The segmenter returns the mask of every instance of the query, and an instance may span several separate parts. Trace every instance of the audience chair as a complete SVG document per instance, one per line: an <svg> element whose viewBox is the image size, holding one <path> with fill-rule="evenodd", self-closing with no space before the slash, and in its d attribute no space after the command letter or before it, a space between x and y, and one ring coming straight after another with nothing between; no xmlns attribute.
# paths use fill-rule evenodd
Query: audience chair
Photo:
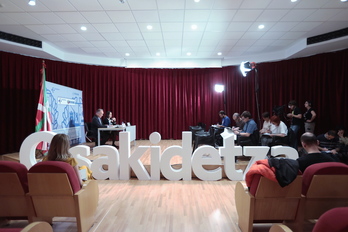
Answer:
<svg viewBox="0 0 348 232"><path fill-rule="evenodd" d="M219 128L212 126L211 126L208 132L199 132L195 134L194 147L193 151L197 149L199 145L203 144L208 145L214 146L215 148L215 140L217 135L222 133L224 129L223 128Z"/></svg>
<svg viewBox="0 0 348 232"><path fill-rule="evenodd" d="M276 224L272 225L269 231L270 232L293 232L290 228L285 225L281 224Z"/></svg>
<svg viewBox="0 0 348 232"><path fill-rule="evenodd" d="M35 164L32 168L29 169L28 176L29 193L28 194L32 199L37 218L42 219L51 223L53 217L76 217L78 231L83 232L88 231L94 222L94 216L98 204L99 194L98 186L96 181L92 180L85 182L81 189L78 178L72 166L67 163L58 161L46 161Z"/></svg>
<svg viewBox="0 0 348 232"><path fill-rule="evenodd" d="M334 208L327 211L321 215L314 226L312 232L347 232L348 230L348 220L347 222L348 214L348 207L337 207L339 208ZM275 224L270 228L269 232L293 232L290 228L285 225L281 224Z"/></svg>
<svg viewBox="0 0 348 232"><path fill-rule="evenodd" d="M310 166L303 172L302 195L301 203L297 214L296 225L299 230L301 230L305 221L313 219L317 219L325 212L336 207L348 207L348 165L337 162L326 162L324 163L318 163Z"/></svg>
<svg viewBox="0 0 348 232"><path fill-rule="evenodd" d="M285 142L285 143L281 145L285 146L286 145L294 148L295 146L295 142L297 138L295 135L294 131L289 127L288 129L288 133L286 137Z"/></svg>
<svg viewBox="0 0 348 232"><path fill-rule="evenodd" d="M41 221L39 222L33 222L28 225L24 228L0 228L0 232L53 232L53 230L50 224L46 222Z"/></svg>
<svg viewBox="0 0 348 232"><path fill-rule="evenodd" d="M260 142L260 134L258 130L256 130L248 137L238 136L237 139L237 144L241 146L258 146Z"/></svg>
<svg viewBox="0 0 348 232"><path fill-rule="evenodd" d="M91 126L92 125L88 125L91 123L84 123L85 131L85 135L86 139L88 142L92 142L94 139L93 133L91 129L90 130Z"/></svg>
<svg viewBox="0 0 348 232"><path fill-rule="evenodd" d="M205 128L205 126L203 127L202 125L199 125L195 126L189 126L189 129L192 133L192 143L194 146L195 138L195 134L198 133L203 133Z"/></svg>
<svg viewBox="0 0 348 232"><path fill-rule="evenodd" d="M235 200L238 217L238 224L242 232L249 232L253 231L253 223L262 223L281 222L285 220L295 220L301 197L301 186L302 176L297 176L295 180L290 184L283 188L276 182L270 180L260 175L255 175L249 190L244 181L237 182L235 190Z"/></svg>
<svg viewBox="0 0 348 232"><path fill-rule="evenodd" d="M11 161L0 161L0 206L0 217L11 219L27 219L32 222L32 219L28 216L34 214L30 211L32 210L32 205L29 198L27 198L26 194L28 191L27 168L22 164L17 162Z"/></svg>
<svg viewBox="0 0 348 232"><path fill-rule="evenodd" d="M288 131L287 136L283 137L277 137L279 136L273 137L273 140L270 146L278 146L276 145L287 146L294 147L295 134L291 128L288 128Z"/></svg>
<svg viewBox="0 0 348 232"><path fill-rule="evenodd" d="M317 222L314 227L312 232L347 232L348 230L348 220L347 222L348 214L348 207L337 207L339 208L334 208L330 210L329 210L320 216Z"/></svg>

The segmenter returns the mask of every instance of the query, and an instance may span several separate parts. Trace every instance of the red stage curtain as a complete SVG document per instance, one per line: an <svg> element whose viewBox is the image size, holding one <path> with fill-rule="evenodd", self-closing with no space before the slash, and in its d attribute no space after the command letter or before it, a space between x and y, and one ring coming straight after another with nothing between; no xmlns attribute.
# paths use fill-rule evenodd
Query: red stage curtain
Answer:
<svg viewBox="0 0 348 232"><path fill-rule="evenodd" d="M124 121L137 125L137 139L147 139L152 132L156 131L162 134L162 139L181 139L181 132L188 130L188 126L203 122L209 126L222 120L218 116L218 111L224 109L231 118L233 113L249 110L257 122L257 117L254 86L256 72L252 72L245 78L241 76L238 65L220 68L188 69L134 69L77 64L49 60L45 60L47 66L46 77L48 81L78 89L83 91L84 117L86 122L90 121L97 108L102 108L106 111L111 110L119 122ZM309 57L275 62L261 63L257 65L260 89L259 93L260 113L267 111L272 112L273 107L286 104L292 99L296 99L304 112L304 100L312 100L318 116L316 132L321 133L339 124L347 124L347 105L348 49L337 52L317 55ZM2 124L0 154L19 151L21 143L29 134L34 132L36 110L38 101L41 77L40 71L42 59L8 53L0 52L1 94L1 101L3 112L1 116ZM222 93L215 93L214 84L224 84L226 92ZM224 104L224 94L226 98L226 108Z"/></svg>

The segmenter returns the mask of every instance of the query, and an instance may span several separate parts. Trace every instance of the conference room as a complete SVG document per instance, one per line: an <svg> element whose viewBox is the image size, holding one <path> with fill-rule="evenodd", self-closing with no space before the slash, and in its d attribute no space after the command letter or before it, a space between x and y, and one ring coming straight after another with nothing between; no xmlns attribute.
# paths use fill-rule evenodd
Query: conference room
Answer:
<svg viewBox="0 0 348 232"><path fill-rule="evenodd" d="M246 231L240 225L235 196L237 183L242 181L250 160L241 146L236 164L227 163L225 158L214 161L217 155L226 151L223 146L207 148L211 156L203 154L198 148L194 151L192 144L185 136L191 126L206 125L203 133L209 133L210 126L222 123L219 113L222 109L235 125L231 115L248 111L260 130L263 122L260 116L263 112L276 113L289 129L291 125L289 102L295 100L302 113L306 113L305 102L310 100L316 113L314 134L318 135L341 126L347 128L348 102L348 37L347 33L348 3L340 0L262 0L258 1L192 0L142 0L99 0L33 1L36 5L29 5L27 0L2 0L0 4L0 58L2 113L0 160L21 163L20 151L24 141L35 132L37 114L44 68L45 81L74 90L71 96L64 98L65 105L59 103L60 95L50 102L52 121L58 126L64 125L69 129L79 127L73 134L80 136L71 143L72 154L80 147L87 154L85 164L98 168L98 178L93 179L98 190L98 199L88 229L80 229L75 216L55 216L51 225L55 231ZM132 129L131 140L127 140L126 128L117 135L116 147L95 145L96 136L90 142L86 140L84 123L91 123L97 109L112 112L118 124L129 123ZM118 165L118 179L107 177L104 158L107 152L119 164L126 163L122 158L140 156L139 160L143 165L123 170L130 177L123 179ZM0 220L0 229L27 226L32 219ZM250 231L269 231L272 226L286 219L259 224L255 223ZM216 181L207 181L201 176L220 169L222 174ZM184 169L186 178L167 177L160 170L176 173ZM69 104L78 108L71 114L65 111L73 95L80 99ZM209 168L200 172L193 167L210 159ZM315 223L307 223L302 231L312 231ZM306 130L302 126L296 138L301 149L300 137ZM225 165L234 173L241 169L241 174L225 174ZM137 173L141 173L150 180L139 180ZM241 66L248 69L244 76L241 70ZM224 87L219 91L214 90L216 85ZM35 159L40 152L34 149ZM25 151L31 161L29 150ZM109 139L105 145L113 144Z"/></svg>

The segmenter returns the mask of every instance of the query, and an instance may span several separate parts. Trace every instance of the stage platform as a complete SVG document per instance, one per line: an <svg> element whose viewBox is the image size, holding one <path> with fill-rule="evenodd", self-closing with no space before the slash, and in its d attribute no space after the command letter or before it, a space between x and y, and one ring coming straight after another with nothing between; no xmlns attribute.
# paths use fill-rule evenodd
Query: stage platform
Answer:
<svg viewBox="0 0 348 232"><path fill-rule="evenodd" d="M167 147L175 145L181 145L183 141L179 140L163 140L158 144L155 145L161 147L161 152L163 152ZM147 171L150 173L151 162L150 155L150 149L148 149L143 155L140 159ZM236 170L240 169L244 171L249 161L249 157L238 157L236 165ZM19 162L19 153L4 154L0 156L0 160L3 160ZM174 156L170 162L174 169L180 169L182 165L182 160L180 156ZM131 153L133 153L135 149L139 146L150 146L152 145L149 140L137 140L135 147L132 142L131 149ZM95 146L94 141L93 143L89 143L81 144L91 147L91 155L87 157L92 161L104 155L93 155L93 147ZM224 165L204 165L204 169L211 170L221 167L223 169L222 176L223 178L227 178L224 171ZM136 177L134 173L130 172L132 177ZM107 171L107 165L102 167ZM111 145L110 142L109 140L106 144ZM194 173L192 173L192 177L195 177ZM40 155L37 155L37 158L40 158ZM224 161L222 159L222 164Z"/></svg>

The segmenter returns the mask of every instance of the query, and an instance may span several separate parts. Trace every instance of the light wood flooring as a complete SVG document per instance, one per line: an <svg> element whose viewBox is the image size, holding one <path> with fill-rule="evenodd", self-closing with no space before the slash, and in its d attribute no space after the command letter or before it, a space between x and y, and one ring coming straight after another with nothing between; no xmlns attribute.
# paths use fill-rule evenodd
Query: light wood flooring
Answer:
<svg viewBox="0 0 348 232"><path fill-rule="evenodd" d="M195 179L191 181L169 181L164 179L159 181L140 181L135 178L126 181L112 180L98 180L100 196L99 203L95 217L95 222L89 231L92 232L139 232L137 231L168 232L184 231L193 232L239 232L237 221L238 217L236 212L234 196L236 181L231 181L225 178L219 181L203 181ZM76 232L77 228L74 218L55 218L53 224L53 230L56 232ZM269 230L271 224L255 224L254 229L255 232L265 232ZM162 152L168 146L181 144L181 140L161 141ZM1 227L23 227L27 225L27 221L18 221L10 221L10 225L2 225ZM138 141L133 149L141 145L150 145L148 140ZM142 157L142 163L149 163L149 152ZM171 159L173 164L181 164L180 157Z"/></svg>

